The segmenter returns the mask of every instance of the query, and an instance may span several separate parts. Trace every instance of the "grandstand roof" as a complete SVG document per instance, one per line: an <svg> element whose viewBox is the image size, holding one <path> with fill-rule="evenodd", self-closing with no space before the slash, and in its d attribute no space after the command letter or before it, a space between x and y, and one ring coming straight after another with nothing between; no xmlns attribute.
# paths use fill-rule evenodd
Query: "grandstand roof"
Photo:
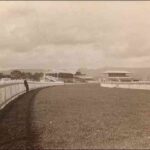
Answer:
<svg viewBox="0 0 150 150"><path fill-rule="evenodd" d="M111 71L105 71L104 74L115 73L121 73L130 74L132 72L124 71L120 71L114 70L116 71L113 70Z"/></svg>

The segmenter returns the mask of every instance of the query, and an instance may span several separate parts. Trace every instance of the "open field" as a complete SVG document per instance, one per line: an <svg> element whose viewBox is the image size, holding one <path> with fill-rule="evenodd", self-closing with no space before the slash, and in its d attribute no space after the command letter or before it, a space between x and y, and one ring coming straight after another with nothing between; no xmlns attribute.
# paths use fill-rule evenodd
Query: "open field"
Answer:
<svg viewBox="0 0 150 150"><path fill-rule="evenodd" d="M33 108L32 122L32 126L38 134L38 142L42 148L150 148L150 118L149 120L150 112L149 110L150 106L150 91L138 90L117 89L101 88L98 84L88 85L72 85L56 87L45 89L36 95L36 99Z"/></svg>
<svg viewBox="0 0 150 150"><path fill-rule="evenodd" d="M110 88L103 88L96 84L85 84L79 85L73 85L57 86L30 92L26 95L22 96L6 109L0 113L0 150L5 148L10 149L15 148L24 149L28 147L31 148L49 149L58 148L97 148L101 149L108 148L106 149L114 148L133 148L150 149L150 118L149 120L150 112L150 91L142 90L134 90Z"/></svg>

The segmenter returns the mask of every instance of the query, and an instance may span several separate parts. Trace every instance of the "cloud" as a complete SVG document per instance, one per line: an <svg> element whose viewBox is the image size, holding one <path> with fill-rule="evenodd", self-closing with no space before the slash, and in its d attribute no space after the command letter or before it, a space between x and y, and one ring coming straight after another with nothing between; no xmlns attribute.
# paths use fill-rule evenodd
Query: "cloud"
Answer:
<svg viewBox="0 0 150 150"><path fill-rule="evenodd" d="M75 2L50 2L46 1L32 2L33 1L25 2L0 2L1 6L0 13L0 60L1 68L11 68L15 67L24 68L32 68L41 66L49 68L50 67L67 68L90 67L96 68L110 65L115 66L127 66L141 64L148 66L149 64L148 58L150 57L150 46L149 42L150 36L150 32L149 28L150 22L149 18L150 10L149 8L150 2Z"/></svg>

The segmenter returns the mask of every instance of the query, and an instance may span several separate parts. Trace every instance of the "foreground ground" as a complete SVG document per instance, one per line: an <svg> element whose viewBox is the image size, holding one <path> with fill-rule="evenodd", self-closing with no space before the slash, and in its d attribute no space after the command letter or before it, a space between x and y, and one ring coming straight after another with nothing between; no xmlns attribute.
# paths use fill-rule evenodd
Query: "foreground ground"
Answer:
<svg viewBox="0 0 150 150"><path fill-rule="evenodd" d="M3 110L0 114L0 148L15 149L24 149L29 148L34 149L41 148L39 149L68 148L97 148L101 149L108 148L106 149L139 148L143 149L147 148L150 149L150 118L149 120L150 112L150 91L140 90L114 89L103 88L96 84L90 84L88 85L85 84L81 85L69 85L46 88L47 89L38 90L30 92L26 95L22 96Z"/></svg>

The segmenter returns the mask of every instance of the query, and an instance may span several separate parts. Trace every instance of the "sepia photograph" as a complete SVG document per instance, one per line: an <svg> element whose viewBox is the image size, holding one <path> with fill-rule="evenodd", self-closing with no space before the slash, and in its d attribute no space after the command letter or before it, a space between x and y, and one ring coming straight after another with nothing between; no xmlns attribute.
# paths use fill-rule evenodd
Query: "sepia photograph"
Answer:
<svg viewBox="0 0 150 150"><path fill-rule="evenodd" d="M0 1L0 150L38 150L61 149L150 149L150 1Z"/></svg>

